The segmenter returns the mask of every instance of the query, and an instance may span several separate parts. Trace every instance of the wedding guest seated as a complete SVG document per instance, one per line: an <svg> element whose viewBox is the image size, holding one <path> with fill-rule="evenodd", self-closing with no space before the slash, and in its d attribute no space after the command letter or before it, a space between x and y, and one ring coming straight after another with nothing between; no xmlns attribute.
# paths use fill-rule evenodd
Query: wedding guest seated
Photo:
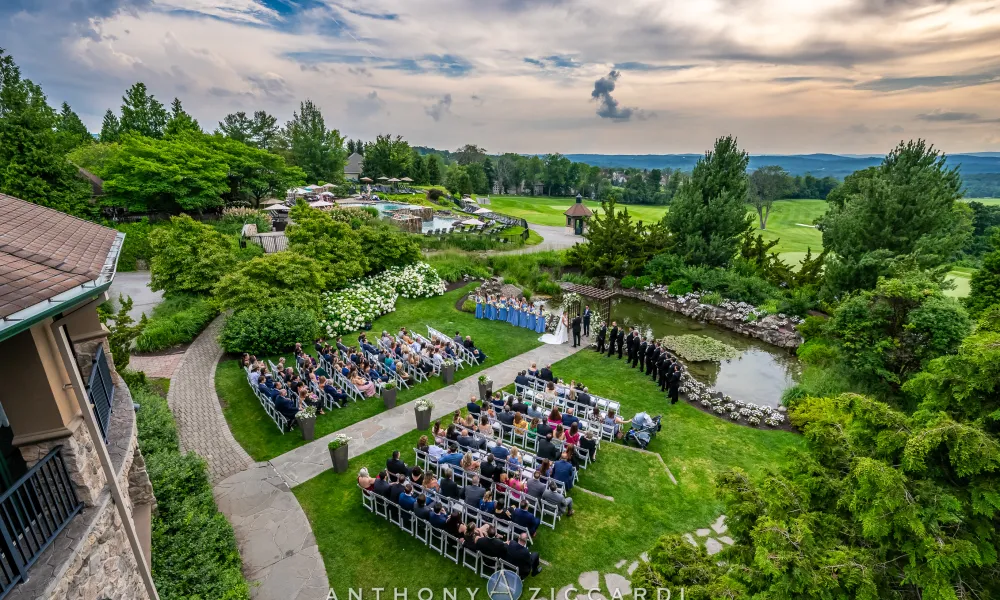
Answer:
<svg viewBox="0 0 1000 600"><path fill-rule="evenodd" d="M552 460L547 458L541 460L541 464L536 468L536 471L540 472L542 477L551 477L552 471Z"/></svg>
<svg viewBox="0 0 1000 600"><path fill-rule="evenodd" d="M523 465L521 461L520 450L516 447L511 447L507 462L507 470L513 472L518 473Z"/></svg>
<svg viewBox="0 0 1000 600"><path fill-rule="evenodd" d="M523 415L529 416L529 406L519 397L515 397L515 398L511 405L512 410L519 413Z"/></svg>
<svg viewBox="0 0 1000 600"><path fill-rule="evenodd" d="M564 514L567 516L573 516L574 512L572 507L573 503L572 498L566 497L560 492L556 483L554 480L550 480L542 499L547 502L555 505L559 508L560 514Z"/></svg>
<svg viewBox="0 0 1000 600"><path fill-rule="evenodd" d="M470 351L475 348L475 345L471 337L472 336L466 336L464 339L463 343L463 347Z"/></svg>
<svg viewBox="0 0 1000 600"><path fill-rule="evenodd" d="M579 423L580 419L572 413L574 412L572 408L567 408L565 412L562 416L562 424L568 427L575 424Z"/></svg>
<svg viewBox="0 0 1000 600"><path fill-rule="evenodd" d="M481 364L487 360L488 356L478 348L473 348L471 352L473 357L477 364Z"/></svg>
<svg viewBox="0 0 1000 600"><path fill-rule="evenodd" d="M464 458L464 454L460 452L456 445L451 445L447 453L440 457L437 461L441 464L450 464L456 466L460 466L463 458Z"/></svg>
<svg viewBox="0 0 1000 600"><path fill-rule="evenodd" d="M351 379L352 384L368 397L373 397L376 393L375 384L367 380L358 373L355 372L352 376Z"/></svg>
<svg viewBox="0 0 1000 600"><path fill-rule="evenodd" d="M547 365L538 372L537 377L545 381L552 382L555 380L551 369L551 365Z"/></svg>
<svg viewBox="0 0 1000 600"><path fill-rule="evenodd" d="M497 438L496 443L491 450L491 452L496 458L498 462L505 463L510 453L508 449L503 444L502 439Z"/></svg>
<svg viewBox="0 0 1000 600"><path fill-rule="evenodd" d="M391 486L388 480L388 473L385 471L381 471L378 475L373 485L373 492L388 499Z"/></svg>
<svg viewBox="0 0 1000 600"><path fill-rule="evenodd" d="M448 520L448 515L445 510L444 505L440 502L436 502L430 515L429 520L432 526L438 529L443 529Z"/></svg>
<svg viewBox="0 0 1000 600"><path fill-rule="evenodd" d="M565 443L573 445L578 445L580 441L581 437L577 423L573 423L570 427L565 436Z"/></svg>
<svg viewBox="0 0 1000 600"><path fill-rule="evenodd" d="M541 498L546 488L545 483L541 480L543 473L540 469L536 469L532 475L532 478L527 481L526 488L526 493L530 496L537 499Z"/></svg>
<svg viewBox="0 0 1000 600"><path fill-rule="evenodd" d="M498 392L494 392L490 400L492 405L497 409L501 409L505 406L505 402L503 398L501 392L497 391Z"/></svg>
<svg viewBox="0 0 1000 600"><path fill-rule="evenodd" d="M388 499L393 502L398 504L400 495L404 492L405 476L394 476L390 474L389 477L391 484Z"/></svg>
<svg viewBox="0 0 1000 600"><path fill-rule="evenodd" d="M532 362L529 369L527 371L527 375L533 377L538 377L538 370L536 364L537 363Z"/></svg>
<svg viewBox="0 0 1000 600"><path fill-rule="evenodd" d="M528 422L523 416L520 412L514 413L513 428L518 434L525 435L528 430Z"/></svg>
<svg viewBox="0 0 1000 600"><path fill-rule="evenodd" d="M466 407L469 414L476 415L478 416L481 412L481 407L476 396L477 395L471 395Z"/></svg>
<svg viewBox="0 0 1000 600"><path fill-rule="evenodd" d="M461 488L454 480L451 468L446 467L441 471L442 478L439 482L441 494L449 498L457 500L461 498Z"/></svg>
<svg viewBox="0 0 1000 600"><path fill-rule="evenodd" d="M510 407L505 405L502 410L497 416L497 420L506 426L506 431L513 426L515 418L515 413L511 411Z"/></svg>
<svg viewBox="0 0 1000 600"><path fill-rule="evenodd" d="M527 376L525 371L521 371L515 378L515 384L526 386L530 387L530 383Z"/></svg>
<svg viewBox="0 0 1000 600"><path fill-rule="evenodd" d="M535 536L541 520L530 510L527 500L522 499L518 507L512 511L512 521L527 528L529 533L533 536ZM530 486L531 482L529 482L529 489L528 494L531 495L531 490Z"/></svg>
<svg viewBox="0 0 1000 600"><path fill-rule="evenodd" d="M480 480L479 475L474 475L470 483L464 487L463 494L465 503L474 507L478 507L480 502L484 497L486 493L486 489L480 485Z"/></svg>
<svg viewBox="0 0 1000 600"><path fill-rule="evenodd" d="M403 362L395 362L395 370L398 377L404 382L409 382L411 377L404 367Z"/></svg>
<svg viewBox="0 0 1000 600"><path fill-rule="evenodd" d="M539 440L538 445L537 456L541 459L547 459L554 460L558 458L559 452L557 448L553 443L553 436L550 434Z"/></svg>
<svg viewBox="0 0 1000 600"><path fill-rule="evenodd" d="M374 489L374 485L377 479L370 477L367 468L362 467L359 472L357 480L359 486L363 489L370 491Z"/></svg>
<svg viewBox="0 0 1000 600"><path fill-rule="evenodd" d="M416 505L414 512L415 517L421 520L429 520L431 512L431 508L427 504L427 498L426 494L422 493L417 496Z"/></svg>
<svg viewBox="0 0 1000 600"><path fill-rule="evenodd" d="M287 397L287 389L282 388L277 395L272 398L272 402L279 413L289 421L293 421L300 408L294 399Z"/></svg>
<svg viewBox="0 0 1000 600"><path fill-rule="evenodd" d="M457 441L459 445L466 448L485 449L485 440L481 441L472 435L472 433L467 429L463 429L460 434Z"/></svg>
<svg viewBox="0 0 1000 600"><path fill-rule="evenodd" d="M480 465L480 474L483 479L490 483L494 482L498 479L498 475L501 469L498 467L493 454L489 452L486 456L484 461Z"/></svg>
<svg viewBox="0 0 1000 600"><path fill-rule="evenodd" d="M345 353L345 354L349 353L349 348L345 345L343 344L342 339L341 337L338 337L336 341L336 346L339 351Z"/></svg>
<svg viewBox="0 0 1000 600"><path fill-rule="evenodd" d="M413 512L414 508L415 508L417 499L413 494L413 488L410 483L405 483L403 492L399 497L398 504L400 505L401 509L407 512Z"/></svg>
<svg viewBox="0 0 1000 600"><path fill-rule="evenodd" d="M537 436L542 437L548 436L553 430L551 425L547 421L536 417L538 423L535 429Z"/></svg>
<svg viewBox="0 0 1000 600"><path fill-rule="evenodd" d="M524 579L530 576L535 576L541 573L539 553L531 551L527 548L528 537L526 533L521 533L515 540L511 540L507 546L507 560L517 567L520 579Z"/></svg>
<svg viewBox="0 0 1000 600"><path fill-rule="evenodd" d="M347 394L340 388L333 385L331 381L324 376L320 376L318 385L332 400L343 406L348 398Z"/></svg>
<svg viewBox="0 0 1000 600"><path fill-rule="evenodd" d="M612 429L614 437L621 437L621 425L623 421L620 417L616 416L614 409L609 409L606 417L602 421L604 426Z"/></svg>
<svg viewBox="0 0 1000 600"><path fill-rule="evenodd" d="M589 393L589 389L587 387L583 387L582 390L579 390L576 395L576 400L578 403L596 407L596 401L593 400Z"/></svg>
<svg viewBox="0 0 1000 600"><path fill-rule="evenodd" d="M506 545L496 534L496 529L493 525L489 525L485 536L481 537L476 541L475 547L482 555L498 558L505 559L507 555Z"/></svg>
<svg viewBox="0 0 1000 600"><path fill-rule="evenodd" d="M471 452L466 452L459 466L468 474L468 473L477 471L479 469L480 463L474 459Z"/></svg>
<svg viewBox="0 0 1000 600"><path fill-rule="evenodd" d="M495 509L496 503L493 499L493 495L492 491L487 490L482 498L479 502L477 508L481 511L488 513L492 513Z"/></svg>
<svg viewBox="0 0 1000 600"><path fill-rule="evenodd" d="M391 473L398 475L400 474L405 475L409 473L409 469L406 465L400 458L400 453L398 450L392 452L391 458L386 461L386 470Z"/></svg>
<svg viewBox="0 0 1000 600"><path fill-rule="evenodd" d="M410 468L409 475L409 482L417 486L421 486L423 479L423 470L418 466L416 465Z"/></svg>
<svg viewBox="0 0 1000 600"><path fill-rule="evenodd" d="M582 437L579 444L581 448L586 450L589 454L589 458L590 462L596 462L597 445L593 431L587 431Z"/></svg>
<svg viewBox="0 0 1000 600"><path fill-rule="evenodd" d="M571 490L573 486L575 469L568 459L567 452L563 452L558 461L553 466L552 478L564 484L566 491Z"/></svg>
<svg viewBox="0 0 1000 600"><path fill-rule="evenodd" d="M500 476L500 480L497 486L498 491L509 490L511 498L517 500L521 498L521 494L526 492L527 487L527 483L516 474L512 475L504 471ZM507 517L509 521L509 514Z"/></svg>
<svg viewBox="0 0 1000 600"><path fill-rule="evenodd" d="M494 507L493 513L492 513L495 518L500 519L506 521L512 521L512 516L509 507L505 503L503 499L498 499Z"/></svg>
<svg viewBox="0 0 1000 600"><path fill-rule="evenodd" d="M559 408L554 407L549 414L547 421L550 426L555 427L562 424L562 416L558 409Z"/></svg>
<svg viewBox="0 0 1000 600"><path fill-rule="evenodd" d="M465 532L466 528L463 518L461 510L457 508L453 508L451 514L448 518L444 526L444 531L456 538L461 538Z"/></svg>
<svg viewBox="0 0 1000 600"><path fill-rule="evenodd" d="M252 386L256 387L260 381L260 371L259 367L255 366L251 369L249 376L249 380Z"/></svg>
<svg viewBox="0 0 1000 600"><path fill-rule="evenodd" d="M558 424L555 428L551 435L554 441L565 442L566 429L562 424Z"/></svg>
<svg viewBox="0 0 1000 600"><path fill-rule="evenodd" d="M440 492L440 484L437 478L433 473L429 472L425 473L422 485L425 493L432 494Z"/></svg>

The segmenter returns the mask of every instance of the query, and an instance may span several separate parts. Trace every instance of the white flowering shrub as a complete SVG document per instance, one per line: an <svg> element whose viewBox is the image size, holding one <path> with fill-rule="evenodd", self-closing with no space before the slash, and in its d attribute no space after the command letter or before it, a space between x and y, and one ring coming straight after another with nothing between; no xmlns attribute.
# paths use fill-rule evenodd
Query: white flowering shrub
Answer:
<svg viewBox="0 0 1000 600"><path fill-rule="evenodd" d="M359 330L380 316L394 311L398 298L427 298L444 294L446 285L433 268L426 263L415 263L404 267L395 267L373 276L364 279L344 289L333 292L328 292L323 295L323 310L325 317L320 323L321 329L328 337Z"/></svg>

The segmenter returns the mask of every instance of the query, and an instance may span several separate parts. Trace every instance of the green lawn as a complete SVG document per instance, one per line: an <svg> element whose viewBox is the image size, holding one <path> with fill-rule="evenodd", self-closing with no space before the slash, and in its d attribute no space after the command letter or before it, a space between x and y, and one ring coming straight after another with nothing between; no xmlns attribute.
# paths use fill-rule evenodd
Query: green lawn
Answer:
<svg viewBox="0 0 1000 600"><path fill-rule="evenodd" d="M454 306L458 299L470 289L471 285L466 289L453 291L436 298L414 300L400 299L395 311L374 321L373 332L384 330L396 331L404 325L426 336L426 326L430 325L445 333L452 334L457 330L471 336L488 357L486 364L457 370L455 378L459 380L539 346L538 333L475 319L474 315L457 311ZM305 444L297 429L283 435L264 412L247 384L243 370L236 359L223 359L216 369L216 389L228 424L235 438L256 461L265 461ZM377 396L319 416L316 425L316 437L323 436L384 411L381 399ZM397 402L402 404L443 387L442 379L436 377L399 392ZM348 344L356 343L356 336L344 335Z"/></svg>
<svg viewBox="0 0 1000 600"><path fill-rule="evenodd" d="M517 217L525 218L528 222L541 225L560 226L565 225L565 217L563 213L576 201L572 198L558 197L504 196L491 196L489 207L497 212ZM666 206L651 206L627 205L629 212L634 218L646 221L658 221L666 212ZM592 201L584 201L591 210L600 210L600 203Z"/></svg>
<svg viewBox="0 0 1000 600"><path fill-rule="evenodd" d="M965 198L964 201L969 202L976 201L988 205L1000 205L1000 198Z"/></svg>
<svg viewBox="0 0 1000 600"><path fill-rule="evenodd" d="M581 572L592 570L611 571L620 559L634 560L664 533L689 531L709 525L723 509L713 490L714 476L735 465L757 474L778 464L785 449L801 445L801 437L785 432L753 429L737 426L683 403L670 407L653 383L619 362L585 350L552 366L557 376L584 380L593 392L620 400L628 416L641 409L664 416L663 429L649 447L663 458L680 485L673 485L658 457L614 444L603 444L597 463L581 473L579 487L614 498L613 502L576 490L573 494L577 515L562 520L555 531L543 527L533 546L550 565L528 586L557 589L576 581ZM392 450L399 449L406 461L413 461L412 448L421 432L415 431L353 459L347 473L336 475L331 470L293 489L313 527L332 587L340 594L348 587L421 588L480 586L483 582L469 571L446 560L389 523L363 509L355 479L360 466L381 469ZM396 558L387 570L384 549L391 548Z"/></svg>

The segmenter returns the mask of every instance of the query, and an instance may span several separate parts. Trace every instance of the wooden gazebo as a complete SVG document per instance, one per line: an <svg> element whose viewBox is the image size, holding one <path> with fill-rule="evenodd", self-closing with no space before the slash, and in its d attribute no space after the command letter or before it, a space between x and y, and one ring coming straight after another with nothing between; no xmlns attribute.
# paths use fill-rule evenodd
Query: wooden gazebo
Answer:
<svg viewBox="0 0 1000 600"><path fill-rule="evenodd" d="M568 283L561 283L560 286L565 293L576 293L581 297L581 301L575 306L567 307L568 316L571 317L582 314L584 304L593 304L592 310L596 313L601 315L604 323L610 323L610 317L612 304L612 300L617 293L613 291L597 288L591 286Z"/></svg>
<svg viewBox="0 0 1000 600"><path fill-rule="evenodd" d="M578 194L576 197L576 202L570 208L565 211L566 221L566 227L571 230L576 235L583 235L586 227L586 222L594 213L583 204L582 195Z"/></svg>

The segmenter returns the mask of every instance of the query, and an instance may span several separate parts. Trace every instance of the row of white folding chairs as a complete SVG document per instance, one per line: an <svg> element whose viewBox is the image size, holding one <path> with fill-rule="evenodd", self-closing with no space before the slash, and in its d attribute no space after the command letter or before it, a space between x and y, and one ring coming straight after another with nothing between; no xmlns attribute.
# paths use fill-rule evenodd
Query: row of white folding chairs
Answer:
<svg viewBox="0 0 1000 600"><path fill-rule="evenodd" d="M594 412L595 407L602 421L610 412L607 406L593 406L556 395L555 396L546 392L534 390L527 386L515 384L515 393L533 405L537 405L539 410L544 409L547 415L554 408L558 408L562 413L571 408L574 415L581 419L585 418L590 421L595 421ZM624 418L621 414L619 409L613 409L616 416Z"/></svg>
<svg viewBox="0 0 1000 600"><path fill-rule="evenodd" d="M521 464L520 473L527 478L533 477L536 465L540 465L542 461L537 455L532 452L522 448L518 448L518 452ZM455 443L458 447L464 451L468 451L473 452L475 460L485 459L485 454L491 453L492 448L496 447L496 441L488 438L486 440L487 449L474 448L449 440L448 443ZM578 473L574 467L574 483L578 478ZM564 488L561 486L560 491L565 492ZM558 480L557 484L562 485ZM547 483L547 478L543 478Z"/></svg>
<svg viewBox="0 0 1000 600"><path fill-rule="evenodd" d="M579 419L581 432L594 431L602 440L614 441L622 425L610 425L592 420L589 413L578 414L574 411L575 416ZM562 399L555 399L543 393L530 390L517 385L517 392L526 402L530 402L535 406L549 412L553 407L564 408L559 401L566 402ZM603 418L608 413L602 413Z"/></svg>
<svg viewBox="0 0 1000 600"><path fill-rule="evenodd" d="M411 351L420 359L422 363L430 366L432 370L433 375L440 375L440 370L434 363L430 357L425 356L411 347ZM399 334L395 338L398 344L408 345ZM413 334L418 340L422 337L417 334ZM424 342L428 342L425 338Z"/></svg>
<svg viewBox="0 0 1000 600"><path fill-rule="evenodd" d="M267 414L279 429L280 433L284 434L292 428L292 421L288 419L278 411L270 397L264 395L257 386L253 385L250 377L250 368L245 368L248 384Z"/></svg>
<svg viewBox="0 0 1000 600"><path fill-rule="evenodd" d="M456 508L461 510L466 516L466 522L470 517L475 519L477 528L486 523L494 525L498 532L506 534L513 532L515 536L523 532L529 534L529 544L534 542L527 527L498 517L494 514L483 511L466 503L462 500L449 498L438 492L431 491L425 493L427 506L431 506L436 502L441 502L449 514ZM418 495L425 492L422 486L409 481L414 493ZM495 494L495 489L491 489Z"/></svg>
<svg viewBox="0 0 1000 600"><path fill-rule="evenodd" d="M382 372L387 373L392 381L400 388L404 388L409 389L411 381L411 379L404 379L393 369L388 368L383 361L381 361L378 354L373 354L369 352L365 351L365 354L368 360L374 364L377 364Z"/></svg>
<svg viewBox="0 0 1000 600"><path fill-rule="evenodd" d="M527 452L537 454L539 441L542 437L525 430L519 430L510 425L506 425L496 419L485 415L495 431L499 431L503 441ZM580 467L585 469L589 466L590 458L590 451L576 444L575 453L581 462ZM553 439L552 444L562 453L564 441ZM599 438L594 441L599 445Z"/></svg>
<svg viewBox="0 0 1000 600"><path fill-rule="evenodd" d="M449 358L455 362L458 368L464 368L465 364L477 364L473 359L467 358L463 352L468 353L464 346L455 344L454 340L443 335L438 332L438 336L431 332L432 328L428 326L429 333L431 339L426 338L418 333L410 331L416 340L431 346L435 345L435 338L453 347L457 347L456 356L449 356L445 355L445 358Z"/></svg>
<svg viewBox="0 0 1000 600"><path fill-rule="evenodd" d="M483 484L489 481L481 478L479 484L493 492L494 499L498 501L502 500L509 506L516 504L519 505L521 500L526 500L533 514L540 519L540 522L554 529L557 521L561 519L560 507L542 499L533 497L524 492L513 490L508 486L502 488L495 482L489 482L488 486ZM454 481L464 488L471 483L473 476L479 474L471 472L467 472L459 467L449 464L441 465L426 453L414 448L417 466L421 466L425 472L431 472L440 477L441 470L445 467L451 468ZM565 498L566 494L565 485L556 479L551 481L555 481L558 490ZM541 481L547 484L551 478L542 477Z"/></svg>
<svg viewBox="0 0 1000 600"><path fill-rule="evenodd" d="M442 469L447 467L452 470L454 480L460 485L464 486L471 482L474 475L479 475L475 472L467 472L459 466L448 464L442 464L425 452L418 449L414 449L416 456L417 465L422 467L425 471L429 471L440 477ZM472 452L474 456L478 456L485 461L485 455L489 450L485 451L460 444L449 439L448 444L453 444L463 452ZM533 478L535 468L523 464L518 471L519 476L529 479ZM543 475L540 480L547 485L550 479L555 482L559 492L566 495L565 483ZM534 464L538 464L536 455L529 455ZM495 458L495 462L498 467L502 466ZM510 472L503 463L504 469Z"/></svg>
<svg viewBox="0 0 1000 600"><path fill-rule="evenodd" d="M393 355L394 360L399 361L403 361L408 373L416 383L427 381L428 377L426 373L410 364L406 359L406 354L404 353L402 357ZM380 338L379 343L382 348L388 353L392 352L391 345L388 344ZM400 344L402 342L396 342Z"/></svg>
<svg viewBox="0 0 1000 600"><path fill-rule="evenodd" d="M518 572L517 567L502 559L484 555L473 548L465 547L463 541L431 525L429 521L417 518L386 498L367 490L362 490L363 506L369 511L386 519L456 564L466 567L487 579L496 571L501 569Z"/></svg>
<svg viewBox="0 0 1000 600"><path fill-rule="evenodd" d="M587 392L596 405L603 410L615 410L616 413L620 413L621 408L619 402ZM531 385L530 387L535 391L543 391L546 389L548 382L542 379L526 374L527 379ZM580 403L576 403L589 409L591 405ZM568 402L576 402L565 398L564 400Z"/></svg>
<svg viewBox="0 0 1000 600"><path fill-rule="evenodd" d="M476 362L475 358L471 351L464 347L464 345L456 343L454 339L447 336L446 335L430 326L427 326L428 332L432 339L439 339L443 341L448 341L453 343L457 352L467 364L475 364Z"/></svg>

